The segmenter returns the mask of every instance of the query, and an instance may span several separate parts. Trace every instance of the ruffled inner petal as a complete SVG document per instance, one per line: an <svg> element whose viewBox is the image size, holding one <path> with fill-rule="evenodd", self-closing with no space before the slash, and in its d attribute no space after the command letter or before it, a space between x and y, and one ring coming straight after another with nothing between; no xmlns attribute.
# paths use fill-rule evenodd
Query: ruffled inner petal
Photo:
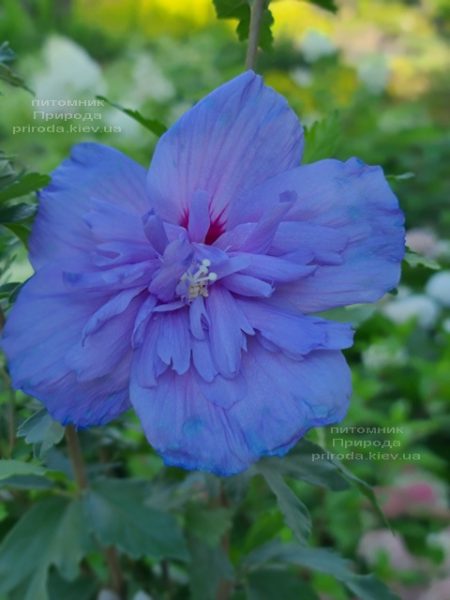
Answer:
<svg viewBox="0 0 450 600"><path fill-rule="evenodd" d="M219 376L210 384L191 371L180 377L169 370L162 375L157 386L146 388L139 384L139 377L133 369L131 385L131 400L139 416L149 441L162 456L166 464L210 471L220 475L231 475L244 470L262 455L282 455L310 428L337 422L345 416L351 390L349 370L340 352L316 351L300 361L294 361L278 353L267 352L256 340L251 340L248 352L244 354L239 377L229 380Z"/></svg>

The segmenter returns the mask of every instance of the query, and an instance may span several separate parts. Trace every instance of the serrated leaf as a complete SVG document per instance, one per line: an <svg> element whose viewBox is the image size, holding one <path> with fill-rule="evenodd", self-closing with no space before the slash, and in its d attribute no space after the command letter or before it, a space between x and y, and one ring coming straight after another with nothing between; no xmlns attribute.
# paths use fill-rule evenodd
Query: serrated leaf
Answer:
<svg viewBox="0 0 450 600"><path fill-rule="evenodd" d="M341 125L339 113L335 111L325 118L316 122L311 126L305 128L305 147L302 160L302 164L307 164L327 158L332 158L336 156L339 147L341 136Z"/></svg>
<svg viewBox="0 0 450 600"><path fill-rule="evenodd" d="M280 458L273 457L263 459L257 464L262 465L268 465L273 470L281 473L286 476L305 481L310 484L328 488L334 491L342 491L348 489L350 485L347 478L344 477L339 467L324 456L324 450L319 446L313 443L308 440L302 439L287 456Z"/></svg>
<svg viewBox="0 0 450 600"><path fill-rule="evenodd" d="M341 490L348 489L346 482L356 487L370 502L378 515L386 527L390 529L390 525L380 506L373 490L369 484L359 478L343 465L332 457L328 458L328 453L322 447L307 440L302 440L299 446L300 452L304 452L306 455L310 452L321 457L309 465L309 471L306 476L302 476L300 470L299 477L311 483L324 484L334 490ZM290 455L279 462L287 461L281 467L281 471L288 473L295 473L295 466L302 467L305 463L296 463L295 458L292 460L293 468L290 472ZM294 458L298 450L294 448L293 454Z"/></svg>
<svg viewBox="0 0 450 600"><path fill-rule="evenodd" d="M233 568L226 554L221 546L212 548L194 536L189 536L189 543L190 558L189 567L189 583L192 598L196 600L210 600L213 598L219 597L218 590L222 582L232 582L234 578Z"/></svg>
<svg viewBox="0 0 450 600"><path fill-rule="evenodd" d="M41 458L54 446L60 442L64 436L64 427L57 422L53 420L49 413L45 409L41 409L21 424L18 429L17 433L18 437L24 437L26 443L34 445L34 453Z"/></svg>
<svg viewBox="0 0 450 600"><path fill-rule="evenodd" d="M148 556L155 559L174 558L183 560L187 558L187 549L180 529L175 519L169 514L152 508L146 505L147 487L146 483L132 480L106 479L96 481L87 492L84 498L85 513L91 530L105 546L114 545L133 558Z"/></svg>
<svg viewBox="0 0 450 600"><path fill-rule="evenodd" d="M162 123L155 119L150 119L143 116L138 110L126 108L119 104L109 100L105 97L97 94L96 98L119 110L142 125L147 129L159 137L163 135L167 131L167 127Z"/></svg>
<svg viewBox="0 0 450 600"><path fill-rule="evenodd" d="M440 264L432 258L421 255L413 251L409 250L405 253L404 260L410 267L415 268L419 266L432 270L439 270L442 268Z"/></svg>
<svg viewBox="0 0 450 600"><path fill-rule="evenodd" d="M33 506L7 534L0 547L0 593L8 593L21 584L25 585L23 600L48 600L47 583L49 569L53 566L57 568L65 579L74 579L78 573L78 565L81 559L90 549L89 539L87 535L80 500L69 501L61 498L53 497L41 501Z"/></svg>
<svg viewBox="0 0 450 600"><path fill-rule="evenodd" d="M41 475L45 474L45 469L41 466L31 463L21 461L17 460L7 459L0 459L0 481L14 476L23 475Z"/></svg>
<svg viewBox="0 0 450 600"><path fill-rule="evenodd" d="M248 39L249 33L251 10L249 0L213 0L218 19L238 19L238 24L236 30L239 40L244 41ZM271 49L273 42L273 37L271 29L274 22L273 16L268 7L270 0L266 0L261 22L259 41L259 47L266 51Z"/></svg>
<svg viewBox="0 0 450 600"><path fill-rule="evenodd" d="M280 542L271 542L249 554L244 561L243 566L250 570L255 569L267 564L275 564L284 563L328 574L340 581L353 593L357 595L358 600L400 600L384 584L372 575L358 575L353 572L348 561L329 549L303 547L296 544L284 544Z"/></svg>
<svg viewBox="0 0 450 600"><path fill-rule="evenodd" d="M247 585L248 590L246 600L319 600L319 596L315 593L313 589L297 575L285 569L267 569L258 570L249 574Z"/></svg>
<svg viewBox="0 0 450 600"><path fill-rule="evenodd" d="M224 507L211 508L207 508L197 504L191 504L186 511L185 522L187 531L206 543L210 546L213 547L219 544L221 539L225 533L231 526L232 511Z"/></svg>
<svg viewBox="0 0 450 600"><path fill-rule="evenodd" d="M277 498L278 505L281 512L287 525L293 532L297 540L301 543L305 543L311 532L311 521L309 513L306 507L286 483L278 470L271 468L269 464L259 463L255 468L265 479L270 488Z"/></svg>
<svg viewBox="0 0 450 600"><path fill-rule="evenodd" d="M362 495L364 495L369 501L382 522L389 529L391 529L390 524L385 515L381 507L371 486L367 483L359 478L343 465L334 460L332 462L338 466L344 477L358 489Z"/></svg>
<svg viewBox="0 0 450 600"><path fill-rule="evenodd" d="M7 187L0 192L0 202L2 202L26 195L36 191L46 186L51 180L50 176L37 173L28 173L17 179Z"/></svg>

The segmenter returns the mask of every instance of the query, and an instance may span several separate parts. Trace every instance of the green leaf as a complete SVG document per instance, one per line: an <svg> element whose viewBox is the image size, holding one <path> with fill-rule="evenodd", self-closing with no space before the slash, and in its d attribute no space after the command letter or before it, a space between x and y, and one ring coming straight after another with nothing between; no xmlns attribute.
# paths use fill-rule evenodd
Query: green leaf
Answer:
<svg viewBox="0 0 450 600"><path fill-rule="evenodd" d="M13 205L0 207L0 221L1 225L18 223L27 219L34 215L35 211L35 206L23 203Z"/></svg>
<svg viewBox="0 0 450 600"><path fill-rule="evenodd" d="M226 531L230 529L231 525L232 514L231 510L223 507L211 508L202 506L198 504L191 504L186 511L185 524L188 531L204 542L213 547L219 544L221 539Z"/></svg>
<svg viewBox="0 0 450 600"><path fill-rule="evenodd" d="M302 164L306 164L327 158L335 157L339 148L341 137L341 124L339 112L335 111L324 119L317 121L310 127L305 128L305 148L302 160Z"/></svg>
<svg viewBox="0 0 450 600"><path fill-rule="evenodd" d="M26 490L49 489L53 487L54 483L45 477L34 475L18 475L6 478L0 481L0 486L6 488L22 490Z"/></svg>
<svg viewBox="0 0 450 600"><path fill-rule="evenodd" d="M213 0L218 19L238 19L238 24L236 30L239 40L244 41L248 39L249 33L251 8L249 0ZM266 51L271 49L273 42L273 37L271 29L274 21L273 16L268 7L270 0L266 0L265 6L262 17L259 41L259 47Z"/></svg>
<svg viewBox="0 0 450 600"><path fill-rule="evenodd" d="M278 470L270 467L271 465L260 463L254 467L265 479L277 499L278 505L283 516L287 526L291 529L297 539L301 543L305 543L311 531L311 521L309 513L306 507L286 483Z"/></svg>
<svg viewBox="0 0 450 600"><path fill-rule="evenodd" d="M2 285L0 285L0 298L5 298L9 299L14 297L21 286L22 284L19 282L9 282Z"/></svg>
<svg viewBox="0 0 450 600"><path fill-rule="evenodd" d="M271 542L249 554L244 561L243 566L250 571L267 564L275 564L284 563L324 573L332 576L345 585L352 593L356 594L358 600L398 600L397 596L392 593L384 584L371 575L358 575L352 571L349 562L331 550L324 548L309 548L294 544L284 544L280 542Z"/></svg>
<svg viewBox="0 0 450 600"><path fill-rule="evenodd" d="M348 489L350 485L347 478L343 475L339 467L334 463L326 458L324 450L319 446L313 443L308 440L302 439L287 456L280 458L264 458L257 464L262 465L268 465L273 470L283 474L286 476L305 481L310 484L327 488L336 491L342 491Z"/></svg>
<svg viewBox="0 0 450 600"><path fill-rule="evenodd" d="M91 577L85 575L78 578L74 581L70 582L64 579L56 572L52 572L49 577L48 586L49 600L92 600L95 596L97 585L96 581Z"/></svg>
<svg viewBox="0 0 450 600"><path fill-rule="evenodd" d="M24 437L26 443L34 445L34 453L42 459L50 449L61 441L64 436L64 427L57 422L53 420L49 413L45 409L41 409L21 424L18 429L17 433L18 437Z"/></svg>
<svg viewBox="0 0 450 600"><path fill-rule="evenodd" d="M105 97L97 94L96 98L119 110L142 125L147 129L159 137L163 135L167 131L167 127L162 123L155 119L150 119L143 116L139 111L132 109L126 108L117 103L113 102L109 100Z"/></svg>
<svg viewBox="0 0 450 600"><path fill-rule="evenodd" d="M28 243L28 240L31 230L30 226L23 223L5 223L1 224L12 233L27 247Z"/></svg>
<svg viewBox="0 0 450 600"><path fill-rule="evenodd" d="M336 13L338 9L338 7L335 1L336 0L307 0L311 3L325 10L327 10L331 12Z"/></svg>
<svg viewBox="0 0 450 600"><path fill-rule="evenodd" d="M345 478L357 488L363 496L364 496L368 499L380 519L387 528L391 530L391 526L384 513L371 486L359 478L355 475L343 465L333 460L334 464L336 464Z"/></svg>
<svg viewBox="0 0 450 600"><path fill-rule="evenodd" d="M173 516L145 505L148 492L147 483L138 481L113 479L105 479L96 481L85 495L84 502L86 515L92 532L96 535L103 545L114 545L133 558L148 556L155 559L174 558L183 560L187 558L187 549L179 527Z"/></svg>
<svg viewBox="0 0 450 600"><path fill-rule="evenodd" d="M410 267L415 268L419 266L432 270L441 270L441 266L438 262L433 259L419 254L413 251L409 250L405 253L404 260Z"/></svg>
<svg viewBox="0 0 450 600"><path fill-rule="evenodd" d="M86 532L81 504L78 500L70 501L61 498L53 497L41 501L33 506L9 532L0 546L0 593L8 593L21 584L25 585L23 600L48 600L47 583L48 571L54 565L65 579L74 579L78 573L78 565L81 559L90 549L89 539Z"/></svg>
<svg viewBox="0 0 450 600"><path fill-rule="evenodd" d="M344 583L349 590L358 598L362 600L399 600L398 596L389 590L384 583L379 580L373 575L354 575L345 579Z"/></svg>
<svg viewBox="0 0 450 600"><path fill-rule="evenodd" d="M9 65L15 58L15 54L10 47L8 42L3 42L0 47L0 79L13 86L22 88L32 93L33 92L26 84L22 77L15 73Z"/></svg>
<svg viewBox="0 0 450 600"><path fill-rule="evenodd" d="M9 43L5 41L0 46L0 63L8 63L13 61L16 57L16 55L9 45Z"/></svg>
<svg viewBox="0 0 450 600"><path fill-rule="evenodd" d="M319 598L312 588L296 575L285 569L281 570L271 568L258 570L249 574L247 585L248 589L247 600L319 600Z"/></svg>
<svg viewBox="0 0 450 600"><path fill-rule="evenodd" d="M0 481L14 476L23 475L42 475L45 473L45 469L41 466L31 463L29 463L17 460L7 459L0 459Z"/></svg>
<svg viewBox="0 0 450 600"><path fill-rule="evenodd" d="M330 457L324 448L307 440L302 440L296 447L289 456L280 460L278 470L288 475L296 476L312 484L323 485L335 491L348 489L349 484L354 485L370 502L385 526L390 529L390 525L385 516L379 504L375 494L371 486L356 476L342 464ZM277 462L277 459L264 459ZM277 469L276 465L272 468Z"/></svg>
<svg viewBox="0 0 450 600"><path fill-rule="evenodd" d="M210 600L219 596L218 591L221 582L233 582L234 576L233 568L221 545L214 548L212 548L194 536L189 536L189 543L190 558L189 567L189 581L191 594L191 598L198 600Z"/></svg>
<svg viewBox="0 0 450 600"><path fill-rule="evenodd" d="M50 176L37 173L27 173L7 187L0 192L0 202L2 202L29 194L38 190L46 186L51 180Z"/></svg>
<svg viewBox="0 0 450 600"><path fill-rule="evenodd" d="M20 176L13 168L11 164L4 154L0 152L0 190L2 190L10 185L20 177Z"/></svg>

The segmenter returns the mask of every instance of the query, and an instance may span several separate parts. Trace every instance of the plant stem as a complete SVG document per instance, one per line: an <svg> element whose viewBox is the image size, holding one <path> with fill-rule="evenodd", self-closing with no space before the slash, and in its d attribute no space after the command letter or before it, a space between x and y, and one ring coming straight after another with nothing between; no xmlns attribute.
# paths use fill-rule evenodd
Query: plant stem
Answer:
<svg viewBox="0 0 450 600"><path fill-rule="evenodd" d="M65 432L69 456L72 464L75 479L78 489L80 492L88 488L88 482L85 465L81 449L79 438L74 426L68 425Z"/></svg>
<svg viewBox="0 0 450 600"><path fill-rule="evenodd" d="M219 585L217 592L216 600L228 600L231 596L234 589L234 585L232 581L226 580L222 580ZM221 545L224 552L227 557L229 556L230 544L229 532L228 531L224 533L221 541ZM223 483L221 480L220 485L219 506L226 508L228 508L229 504L225 492Z"/></svg>
<svg viewBox="0 0 450 600"><path fill-rule="evenodd" d="M8 393L8 401L6 418L8 427L8 455L11 459L16 439L15 410L15 392L11 386L11 382L6 370L0 367L0 376L4 383L5 389ZM6 320L4 313L0 306L0 333L1 333L5 324Z"/></svg>
<svg viewBox="0 0 450 600"><path fill-rule="evenodd" d="M4 368L0 367L0 378L3 382L4 387L8 397L8 400L6 408L6 417L8 432L8 447L7 456L11 459L13 452L16 439L15 410L15 403L16 401L15 392L11 386L11 382L7 372Z"/></svg>
<svg viewBox="0 0 450 600"><path fill-rule="evenodd" d="M108 567L110 578L110 583L112 588L117 595L121 598L123 597L124 589L124 580L119 558L116 548L113 546L104 549L104 554Z"/></svg>
<svg viewBox="0 0 450 600"><path fill-rule="evenodd" d="M82 452L78 434L74 426L70 425L66 427L65 433L68 451L71 462L78 491L80 494L88 488L88 481L85 463ZM108 567L110 584L115 593L122 599L124 590L124 579L117 550L112 546L103 549L105 560Z"/></svg>
<svg viewBox="0 0 450 600"><path fill-rule="evenodd" d="M256 65L257 53L260 35L260 31L264 9L265 0L253 0L251 11L249 31L249 35L245 66L247 70L254 69Z"/></svg>

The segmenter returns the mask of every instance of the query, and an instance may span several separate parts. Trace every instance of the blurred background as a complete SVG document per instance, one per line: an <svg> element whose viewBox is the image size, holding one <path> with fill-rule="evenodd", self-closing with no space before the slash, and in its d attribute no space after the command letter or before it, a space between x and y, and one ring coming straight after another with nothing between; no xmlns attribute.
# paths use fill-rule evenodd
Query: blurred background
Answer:
<svg viewBox="0 0 450 600"><path fill-rule="evenodd" d="M314 543L332 546L346 556L370 568L397 591L402 600L450 600L450 513L448 501L450 424L450 165L450 2L446 0L339 0L337 14L298 0L272 1L274 49L260 55L258 66L267 83L286 96L306 127L325 118L333 141L332 156L343 159L356 155L368 163L383 165L406 213L409 247L423 257L405 265L401 286L375 306L340 311L339 317L352 320L358 327L355 346L347 352L354 376L354 394L350 412L342 427L313 432L310 437L338 456L349 469L373 485L396 534L391 533L355 490L329 495L297 483L297 489L312 510ZM0 98L0 147L30 170L47 173L57 166L77 141L96 140L117 147L147 166L157 138L131 118L108 104L94 101L96 94L169 125L203 95L242 70L246 47L236 39L236 21L217 21L212 0L0 0L0 41L8 40L18 57L15 66L36 95L14 88ZM235 542L248 549L270 535L290 536L279 513L255 484L247 499L248 523ZM24 280L31 272L19 242L3 231L3 241L16 260L0 259L0 284ZM132 449L126 455L129 472L150 478L162 467L138 433L134 433ZM324 598L340 600L348 596L330 576L315 574L315 585ZM75 110L87 116L80 122L63 116ZM67 101L79 101L80 109L67 106Z"/></svg>

